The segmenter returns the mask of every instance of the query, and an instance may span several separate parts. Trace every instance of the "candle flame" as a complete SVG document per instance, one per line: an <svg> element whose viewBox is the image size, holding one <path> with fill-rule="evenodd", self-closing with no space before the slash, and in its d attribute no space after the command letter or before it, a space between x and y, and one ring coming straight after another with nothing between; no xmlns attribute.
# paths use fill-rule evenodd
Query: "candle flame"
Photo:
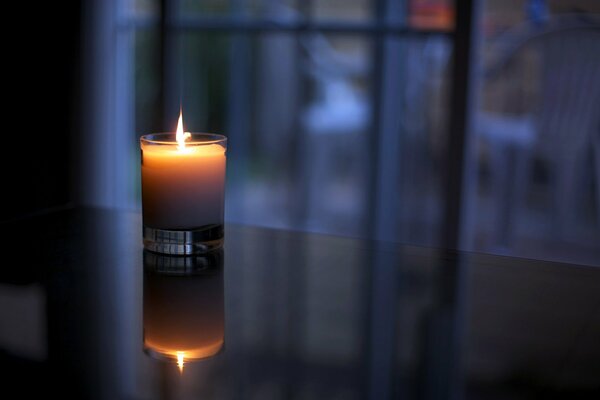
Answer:
<svg viewBox="0 0 600 400"><path fill-rule="evenodd" d="M185 150L185 141L189 139L191 137L191 133L189 132L184 132L183 127L183 123L182 112L180 109L180 113L177 126L176 135L176 142L177 140L179 150L181 151Z"/></svg>
<svg viewBox="0 0 600 400"><path fill-rule="evenodd" d="M181 374L183 372L184 364L184 360L185 352L181 351L177 351L177 364Z"/></svg>

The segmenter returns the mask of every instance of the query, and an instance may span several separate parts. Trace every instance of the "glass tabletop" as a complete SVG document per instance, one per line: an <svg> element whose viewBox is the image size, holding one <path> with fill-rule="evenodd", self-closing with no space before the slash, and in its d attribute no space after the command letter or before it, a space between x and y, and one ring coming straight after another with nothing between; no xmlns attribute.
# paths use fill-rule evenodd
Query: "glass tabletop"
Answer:
<svg viewBox="0 0 600 400"><path fill-rule="evenodd" d="M18 393L27 398L35 393L97 399L436 399L593 398L600 384L600 268L537 261L246 226L226 225L224 251L191 258L161 256L141 249L141 214L93 209L69 209L2 224L3 266L0 270L0 362L3 393Z"/></svg>

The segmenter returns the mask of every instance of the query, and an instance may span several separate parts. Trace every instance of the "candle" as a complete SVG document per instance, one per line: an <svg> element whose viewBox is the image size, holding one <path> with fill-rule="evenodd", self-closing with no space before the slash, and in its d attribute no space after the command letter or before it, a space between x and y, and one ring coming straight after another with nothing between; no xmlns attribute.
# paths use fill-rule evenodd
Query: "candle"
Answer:
<svg viewBox="0 0 600 400"><path fill-rule="evenodd" d="M171 360L177 363L182 372L185 363L210 357L220 352L224 343L224 303L222 253L219 249L212 257L168 257L144 253L144 285L143 308L144 349L147 354L157 358Z"/></svg>
<svg viewBox="0 0 600 400"><path fill-rule="evenodd" d="M155 134L143 136L141 140L142 160L142 198L145 247L153 251L170 254L189 254L208 251L222 245L223 233L224 193L226 157L226 138L221 135L183 132L183 119L180 113L176 134Z"/></svg>

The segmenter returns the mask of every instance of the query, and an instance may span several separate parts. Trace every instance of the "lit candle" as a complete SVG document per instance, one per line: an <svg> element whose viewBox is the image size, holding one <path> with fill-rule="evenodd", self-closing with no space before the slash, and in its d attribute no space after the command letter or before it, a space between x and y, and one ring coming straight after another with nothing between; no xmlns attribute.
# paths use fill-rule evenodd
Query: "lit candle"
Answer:
<svg viewBox="0 0 600 400"><path fill-rule="evenodd" d="M145 253L144 260L145 265L143 307L144 350L153 357L170 360L178 365L181 372L186 363L211 357L221 351L224 341L224 296L222 258L220 250L211 258L188 260L184 256L169 260L160 259L162 256ZM169 274L160 273L166 268ZM194 274L185 276L188 272Z"/></svg>
<svg viewBox="0 0 600 400"><path fill-rule="evenodd" d="M142 197L145 245L149 250L170 254L188 254L204 252L221 246L223 237L224 188L225 184L226 148L227 139L221 135L183 132L183 115L180 114L176 134L158 134L146 135L141 138L142 162Z"/></svg>

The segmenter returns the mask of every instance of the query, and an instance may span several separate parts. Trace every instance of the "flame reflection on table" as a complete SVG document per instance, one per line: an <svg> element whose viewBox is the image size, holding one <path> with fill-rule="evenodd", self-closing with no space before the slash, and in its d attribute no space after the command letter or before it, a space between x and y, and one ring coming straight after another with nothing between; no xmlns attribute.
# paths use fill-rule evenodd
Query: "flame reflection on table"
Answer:
<svg viewBox="0 0 600 400"><path fill-rule="evenodd" d="M175 362L182 373L186 363L201 360L214 356L222 350L224 342L224 314L223 259L222 250L208 255L189 257L170 257L147 252L144 255L144 292L143 307L144 351L152 357Z"/></svg>

